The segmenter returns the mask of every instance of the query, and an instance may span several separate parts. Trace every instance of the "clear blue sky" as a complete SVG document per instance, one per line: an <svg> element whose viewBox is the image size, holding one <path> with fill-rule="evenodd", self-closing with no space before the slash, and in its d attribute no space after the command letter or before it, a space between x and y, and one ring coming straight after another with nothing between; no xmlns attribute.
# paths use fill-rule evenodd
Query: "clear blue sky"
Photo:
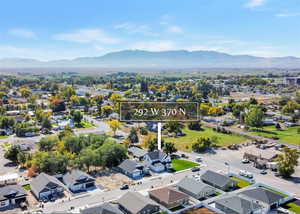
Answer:
<svg viewBox="0 0 300 214"><path fill-rule="evenodd" d="M299 0L165 0L47 0L9 0L0 2L0 58L22 57L46 60L84 56L99 56L108 52L126 49L139 49L155 51L184 49L189 50L213 50L235 54L248 54L260 56L295 56L300 57L300 7Z"/></svg>

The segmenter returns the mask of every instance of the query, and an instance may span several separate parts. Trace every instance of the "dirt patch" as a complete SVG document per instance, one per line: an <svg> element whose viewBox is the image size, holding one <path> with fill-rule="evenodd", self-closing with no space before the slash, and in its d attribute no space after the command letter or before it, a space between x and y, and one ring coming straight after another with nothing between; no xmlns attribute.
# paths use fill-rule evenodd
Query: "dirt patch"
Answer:
<svg viewBox="0 0 300 214"><path fill-rule="evenodd" d="M121 173L117 172L113 170L107 170L97 173L96 180L96 184L99 185L100 185L109 190L117 189L118 188L122 185L124 184L128 184L129 185L134 183L134 181Z"/></svg>

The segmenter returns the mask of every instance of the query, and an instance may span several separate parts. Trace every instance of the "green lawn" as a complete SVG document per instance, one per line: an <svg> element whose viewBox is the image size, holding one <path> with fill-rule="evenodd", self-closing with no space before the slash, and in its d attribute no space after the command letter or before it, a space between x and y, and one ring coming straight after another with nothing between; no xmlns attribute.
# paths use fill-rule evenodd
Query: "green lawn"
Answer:
<svg viewBox="0 0 300 214"><path fill-rule="evenodd" d="M180 159L173 159L172 162L173 169L176 171L179 171L192 168L198 166L199 166L199 164L194 162L189 161Z"/></svg>
<svg viewBox="0 0 300 214"><path fill-rule="evenodd" d="M176 137L178 138L170 137L164 137L165 142L173 142L178 150L191 152L192 148L192 144L196 142L197 138L202 137L200 136L207 137L213 137L213 136L217 137L218 141L217 145L220 146L227 146L233 144L238 144L242 143L248 139L246 137L233 134L230 135L216 132L212 130L212 128L205 127L204 126L202 131L189 130L188 128L184 128L183 131L186 135L182 137Z"/></svg>
<svg viewBox="0 0 300 214"><path fill-rule="evenodd" d="M0 139L4 139L8 138L8 136L0 136Z"/></svg>
<svg viewBox="0 0 300 214"><path fill-rule="evenodd" d="M263 128L268 132L254 131L250 131L250 133L260 136L267 137L267 138L278 137L280 141L287 143L294 144L300 144L300 134L296 132L298 131L296 130L300 128L299 126L292 127L286 128L288 129L278 130L274 127L276 126L267 126Z"/></svg>
<svg viewBox="0 0 300 214"><path fill-rule="evenodd" d="M231 179L237 181L238 182L237 185L239 188L243 188L251 185L249 182L243 179L236 177L231 177Z"/></svg>
<svg viewBox="0 0 300 214"><path fill-rule="evenodd" d="M29 191L31 190L31 186L28 184L26 185L24 185L23 188L24 190Z"/></svg>
<svg viewBox="0 0 300 214"><path fill-rule="evenodd" d="M76 128L91 128L95 127L95 125L90 123L86 121L81 121L81 123L77 125L76 124Z"/></svg>
<svg viewBox="0 0 300 214"><path fill-rule="evenodd" d="M298 214L300 214L300 206L292 202L291 202L289 203L288 203L284 205L283 204L283 208L288 209L288 210Z"/></svg>

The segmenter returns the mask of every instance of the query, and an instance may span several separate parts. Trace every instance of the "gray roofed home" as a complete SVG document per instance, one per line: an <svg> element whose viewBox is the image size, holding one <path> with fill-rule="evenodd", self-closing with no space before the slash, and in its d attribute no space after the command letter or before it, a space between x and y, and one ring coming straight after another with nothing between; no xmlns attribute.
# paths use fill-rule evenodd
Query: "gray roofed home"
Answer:
<svg viewBox="0 0 300 214"><path fill-rule="evenodd" d="M128 148L128 153L132 155L134 158L139 158L137 159L142 160L147 153L146 151L140 148L135 146L132 146Z"/></svg>
<svg viewBox="0 0 300 214"><path fill-rule="evenodd" d="M229 197L223 198L215 201L215 207L220 210L226 213L227 214L251 214L261 210L261 206L258 204L252 201L247 200L243 198L236 196L231 196Z"/></svg>
<svg viewBox="0 0 300 214"><path fill-rule="evenodd" d="M210 170L207 170L203 175L202 173L201 180L204 182L212 186L220 189L224 191L226 191L232 189L236 187L237 181L235 181L231 179L227 176Z"/></svg>
<svg viewBox="0 0 300 214"><path fill-rule="evenodd" d="M6 185L8 186L1 187L0 190L0 210L6 209L12 206L18 205L26 201L26 198L27 194L23 188L21 187L23 186L15 185Z"/></svg>
<svg viewBox="0 0 300 214"><path fill-rule="evenodd" d="M198 181L192 178L183 178L177 185L177 186L180 191L185 193L197 199L203 199L215 194L216 193L216 189L215 188L204 183L200 181Z"/></svg>
<svg viewBox="0 0 300 214"><path fill-rule="evenodd" d="M119 168L121 172L130 177L134 179L142 178L144 174L144 166L137 162L138 161L132 160L127 159L123 161L118 167Z"/></svg>
<svg viewBox="0 0 300 214"><path fill-rule="evenodd" d="M54 197L58 196L62 194L65 188L64 184L62 183L56 178L45 173L42 173L32 180L30 184L32 193L33 193L38 200L46 199L47 198Z"/></svg>
<svg viewBox="0 0 300 214"><path fill-rule="evenodd" d="M281 203L285 196L281 194L264 188L259 187L255 187L257 188L242 191L242 192L239 193L244 197L249 198L249 199L259 201L262 205L268 209L273 209L278 207Z"/></svg>
<svg viewBox="0 0 300 214"><path fill-rule="evenodd" d="M131 214L141 214L148 213L146 214L158 213L160 209L159 205L150 199L145 197L141 194L137 192L128 192L124 194L118 201L120 209L126 213Z"/></svg>
<svg viewBox="0 0 300 214"><path fill-rule="evenodd" d="M89 188L94 187L95 187L95 179L86 173L82 171L78 170L73 170L71 171L66 173L63 177L63 181L65 184L72 192L85 191Z"/></svg>
<svg viewBox="0 0 300 214"><path fill-rule="evenodd" d="M118 205L110 203L104 203L98 206L87 208L83 210L80 211L80 214L124 214L118 207Z"/></svg>
<svg viewBox="0 0 300 214"><path fill-rule="evenodd" d="M162 172L164 171L172 168L172 165L170 156L165 153L161 151L151 151L153 152L148 152L144 157L144 161L147 167L149 167L152 171L157 172Z"/></svg>

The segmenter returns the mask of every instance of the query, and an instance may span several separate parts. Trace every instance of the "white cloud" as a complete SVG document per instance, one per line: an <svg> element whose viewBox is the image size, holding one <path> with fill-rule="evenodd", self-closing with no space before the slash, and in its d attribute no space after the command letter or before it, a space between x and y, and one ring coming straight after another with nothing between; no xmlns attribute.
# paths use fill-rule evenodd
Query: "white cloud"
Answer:
<svg viewBox="0 0 300 214"><path fill-rule="evenodd" d="M82 29L68 33L62 33L54 35L54 37L53 38L57 40L61 40L65 41L81 43L86 43L97 42L105 44L115 44L120 42L120 39L109 36L108 34L101 29Z"/></svg>
<svg viewBox="0 0 300 214"><path fill-rule="evenodd" d="M36 34L32 31L27 29L15 28L16 29L12 29L8 31L9 34L14 36L28 39L35 39L37 38Z"/></svg>
<svg viewBox="0 0 300 214"><path fill-rule="evenodd" d="M281 18L288 17L295 17L300 16L300 13L279 13L274 16L279 17L283 17Z"/></svg>
<svg viewBox="0 0 300 214"><path fill-rule="evenodd" d="M125 32L132 34L141 33L141 34L154 36L157 34L151 31L153 30L148 25L140 24L136 24L127 22L125 23L124 23L114 26L115 29L127 31Z"/></svg>
<svg viewBox="0 0 300 214"><path fill-rule="evenodd" d="M258 7L263 5L268 1L266 0L250 0L245 6L249 8L250 8Z"/></svg>
<svg viewBox="0 0 300 214"><path fill-rule="evenodd" d="M177 49L176 46L176 45L173 41L167 40L158 40L154 41L143 41L135 43L129 46L129 49L135 49L151 51L162 51L173 50Z"/></svg>
<svg viewBox="0 0 300 214"><path fill-rule="evenodd" d="M167 32L174 33L183 33L183 31L181 27L174 25L167 27Z"/></svg>

